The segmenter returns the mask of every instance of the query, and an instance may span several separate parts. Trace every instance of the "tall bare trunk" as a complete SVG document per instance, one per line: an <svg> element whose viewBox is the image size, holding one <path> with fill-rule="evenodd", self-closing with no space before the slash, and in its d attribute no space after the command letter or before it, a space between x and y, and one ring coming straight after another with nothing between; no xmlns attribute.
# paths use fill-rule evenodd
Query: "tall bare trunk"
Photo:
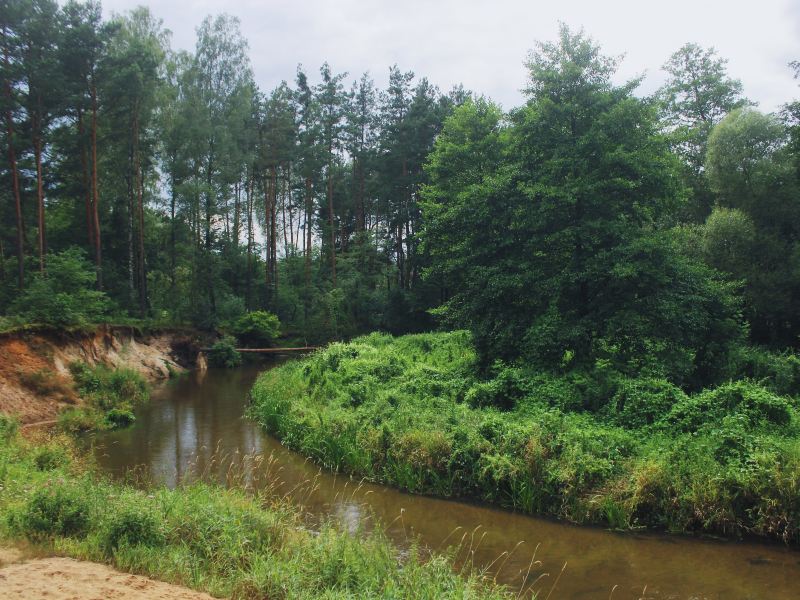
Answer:
<svg viewBox="0 0 800 600"><path fill-rule="evenodd" d="M267 237L265 245L265 280L267 300L267 306L269 306L271 301L272 278L271 261L271 245L270 234L271 208L271 200L272 194L271 190L272 180L271 178L264 177L263 188L264 186L264 207L265 229L265 236Z"/></svg>
<svg viewBox="0 0 800 600"><path fill-rule="evenodd" d="M312 184L310 176L306 176L305 181L305 186L306 192L305 196L306 208L306 222L305 226L306 230L305 269L305 278L306 288L309 289L311 280L311 262L312 240L312 227L313 211L312 188Z"/></svg>
<svg viewBox="0 0 800 600"><path fill-rule="evenodd" d="M84 190L84 197L86 220L87 234L89 246L93 252L95 247L94 224L90 179L87 153L85 141L85 130L83 120L83 110L78 108L78 131L82 177L82 182Z"/></svg>
<svg viewBox="0 0 800 600"><path fill-rule="evenodd" d="M177 197L175 176L177 157L173 154L170 161L171 168L170 181L170 286L172 293L172 298L175 299L176 279L176 207Z"/></svg>
<svg viewBox="0 0 800 600"><path fill-rule="evenodd" d="M96 86L93 79L90 86L91 106L92 112L90 133L91 137L91 153L92 171L91 175L92 193L93 228L95 247L95 254L97 285L98 289L102 289L103 285L102 268L102 260L101 237L99 218L98 168L97 157L97 115L98 111Z"/></svg>
<svg viewBox="0 0 800 600"><path fill-rule="evenodd" d="M251 309L252 264L252 254L254 233L253 228L253 176L248 174L246 184L246 195L247 227L246 278L246 291L245 302L247 310Z"/></svg>
<svg viewBox="0 0 800 600"><path fill-rule="evenodd" d="M336 259L336 252L335 243L336 235L334 223L333 200L333 188L332 165L332 150L329 146L329 153L327 185L328 215L328 219L331 239L330 244L331 265L332 273L332 284L334 288L337 286Z"/></svg>
<svg viewBox="0 0 800 600"><path fill-rule="evenodd" d="M33 145L35 157L37 176L37 206L38 228L38 242L39 262L40 272L44 274L45 270L46 243L45 220L44 194L43 185L42 152L42 142L40 134L36 134Z"/></svg>
<svg viewBox="0 0 800 600"><path fill-rule="evenodd" d="M232 236L233 248L238 250L240 229L241 225L240 218L241 196L241 188L240 181L235 182L234 207L234 212Z"/></svg>
<svg viewBox="0 0 800 600"><path fill-rule="evenodd" d="M12 193L15 207L17 242L18 270L18 288L23 290L24 284L24 228L16 154L14 146L14 127L12 109L13 103L11 83L7 77L4 84L7 107L5 116L6 120L9 167L12 181ZM7 41L8 32L4 26L3 30L4 52L4 61L7 73L10 69L10 62Z"/></svg>
<svg viewBox="0 0 800 600"><path fill-rule="evenodd" d="M289 247L287 231L287 221L286 210L288 186L285 175L282 179L281 206L282 228L284 251L284 256L289 257Z"/></svg>
<svg viewBox="0 0 800 600"><path fill-rule="evenodd" d="M273 166L271 172L271 203L270 226L270 249L274 291L273 292L273 298L277 297L278 285L277 256L277 199L278 195L277 168Z"/></svg>
<svg viewBox="0 0 800 600"><path fill-rule="evenodd" d="M144 239L144 175L141 162L140 149L140 133L139 118L137 113L134 123L134 129L135 151L134 149L135 163L134 167L136 189L138 226L137 230L138 282L138 288L139 310L141 315L145 317L148 312L148 303L147 280Z"/></svg>

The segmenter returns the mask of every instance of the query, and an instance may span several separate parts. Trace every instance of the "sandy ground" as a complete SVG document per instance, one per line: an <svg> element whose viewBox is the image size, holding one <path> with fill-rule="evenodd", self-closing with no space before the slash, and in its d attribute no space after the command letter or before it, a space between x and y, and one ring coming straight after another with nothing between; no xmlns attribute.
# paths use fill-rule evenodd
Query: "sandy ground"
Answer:
<svg viewBox="0 0 800 600"><path fill-rule="evenodd" d="M16 416L23 425L54 420L65 407L81 403L73 388L69 364L78 361L94 364L102 363L115 368L124 367L134 369L151 381L167 379L172 371L180 372L184 370L175 360L172 347L179 334L167 334L137 337L130 332L109 327L99 327L94 333L57 335L53 333L8 334L0 336L0 412Z"/></svg>
<svg viewBox="0 0 800 600"><path fill-rule="evenodd" d="M26 560L20 551L0 548L0 598L6 600L212 600L211 596L178 586L156 581L145 577L119 572L105 565L66 558L41 558Z"/></svg>

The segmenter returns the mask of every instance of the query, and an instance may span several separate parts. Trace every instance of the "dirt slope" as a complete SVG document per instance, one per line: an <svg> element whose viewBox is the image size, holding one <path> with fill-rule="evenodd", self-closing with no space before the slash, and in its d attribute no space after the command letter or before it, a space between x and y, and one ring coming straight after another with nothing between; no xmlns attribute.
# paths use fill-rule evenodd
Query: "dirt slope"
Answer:
<svg viewBox="0 0 800 600"><path fill-rule="evenodd" d="M182 371L192 359L190 348L194 345L185 333L166 333L141 335L128 328L115 328L103 326L90 333L36 332L17 333L0 336L0 412L17 416L22 424L54 419L65 406L81 402L73 390L69 366L72 362L81 361L93 364L101 363L114 367L125 367L137 370L150 380L167 379L172 371Z"/></svg>

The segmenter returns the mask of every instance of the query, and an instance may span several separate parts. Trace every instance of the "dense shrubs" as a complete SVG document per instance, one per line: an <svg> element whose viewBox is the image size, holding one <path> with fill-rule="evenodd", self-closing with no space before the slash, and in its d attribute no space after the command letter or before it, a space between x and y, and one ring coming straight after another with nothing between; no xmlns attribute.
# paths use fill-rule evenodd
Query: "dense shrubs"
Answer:
<svg viewBox="0 0 800 600"><path fill-rule="evenodd" d="M95 289L96 274L93 266L86 259L81 250L73 248L57 254L48 255L46 273L36 273L27 288L10 304L9 312L22 318L27 322L60 326L72 326L103 321L109 317L112 305L105 293Z"/></svg>
<svg viewBox="0 0 800 600"><path fill-rule="evenodd" d="M18 438L0 439L0 538L12 542L25 538L47 551L83 559L110 563L125 571L175 582L223 598L470 598L476 600L499 600L516 596L488 582L465 565L457 575L451 562L440 556L423 555L413 546L401 554L377 527L354 534L330 523L320 523L312 533L305 527L300 511L268 494L257 497L235 490L201 484L144 490L110 482L89 471L81 474L86 465L42 471L35 465L39 451Z"/></svg>
<svg viewBox="0 0 800 600"><path fill-rule="evenodd" d="M78 487L56 484L51 486L38 489L30 498L19 516L19 526L22 532L31 540L57 536L80 536L86 533L89 522L89 506Z"/></svg>
<svg viewBox="0 0 800 600"><path fill-rule="evenodd" d="M209 352L208 359L210 366L221 368L234 368L240 365L242 361L241 355L236 349L236 340L231 336L224 336L214 344Z"/></svg>
<svg viewBox="0 0 800 600"><path fill-rule="evenodd" d="M687 399L686 394L681 390L664 379L632 379L621 381L619 386L609 405L611 416L622 426L632 428L640 428L654 423L669 413L673 406Z"/></svg>
<svg viewBox="0 0 800 600"><path fill-rule="evenodd" d="M614 527L653 526L684 531L698 529L726 534L757 533L800 543L800 499L796 483L800 478L798 414L795 400L781 396L755 382L743 380L689 394L660 377L628 378L599 364L589 371L572 370L561 373L541 373L499 364L484 378L477 377L476 356L466 332L401 336L373 334L346 344L336 344L303 360L290 362L263 374L254 385L252 413L271 433L326 467L389 483L413 492L470 497L528 512L549 514L580 522L601 522Z"/></svg>
<svg viewBox="0 0 800 600"><path fill-rule="evenodd" d="M154 516L142 508L127 508L123 511L112 516L102 535L102 545L108 556L112 556L115 551L121 546L138 546L156 547L164 544L165 537L160 525Z"/></svg>
<svg viewBox="0 0 800 600"><path fill-rule="evenodd" d="M280 333L280 323L277 316L267 311L254 311L242 315L235 321L233 326L232 331L236 338L246 347L271 347L277 339Z"/></svg>
<svg viewBox="0 0 800 600"><path fill-rule="evenodd" d="M735 359L735 369L736 375L753 379L778 394L795 396L800 395L800 356L789 352L773 352L757 347L742 347L737 353Z"/></svg>
<svg viewBox="0 0 800 600"><path fill-rule="evenodd" d="M129 426L136 420L132 410L138 405L147 402L149 395L147 384L141 374L131 369L114 369L101 364L92 366L82 362L74 362L70 366L76 390L85 402L84 406L70 409L62 413L59 418L60 427L64 430L73 433L79 433L96 429L115 429Z"/></svg>

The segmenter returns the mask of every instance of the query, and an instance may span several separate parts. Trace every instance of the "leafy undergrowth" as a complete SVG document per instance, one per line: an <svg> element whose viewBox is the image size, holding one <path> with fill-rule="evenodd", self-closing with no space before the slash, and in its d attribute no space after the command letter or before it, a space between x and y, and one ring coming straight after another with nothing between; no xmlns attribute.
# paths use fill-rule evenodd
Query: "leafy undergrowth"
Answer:
<svg viewBox="0 0 800 600"><path fill-rule="evenodd" d="M354 473L417 493L474 498L529 513L551 515L577 522L601 523L616 528L649 526L676 531L704 531L730 535L755 534L800 543L800 422L796 400L775 394L775 380L786 389L788 382L765 373L762 384L743 379L689 395L663 379L607 377L577 373L543 374L497 364L490 378L479 380L469 333L455 332L398 337L374 334L328 348L304 360L291 362L263 374L254 385L252 415L285 443L331 469Z"/></svg>
<svg viewBox="0 0 800 600"><path fill-rule="evenodd" d="M84 400L84 406L69 409L60 415L59 422L61 429L70 433L79 433L92 430L115 429L129 426L136 420L133 411L137 405L145 403L149 398L148 386L142 375L134 370L125 368L115 369L102 365L91 366L80 361L70 365L76 391Z"/></svg>
<svg viewBox="0 0 800 600"><path fill-rule="evenodd" d="M450 598L483 600L513 598L502 588L489 585L477 573L456 575L449 560L442 556L425 557L416 547L402 555L379 530L370 533L350 534L329 523L314 533L304 528L299 509L283 501L197 483L172 490L161 488L143 490L101 479L87 465L82 464L65 437L34 446L17 436L14 424L0 415L0 528L0 538L11 542L25 539L40 548L76 558L113 564L117 568L211 593L215 596L238 599Z"/></svg>

